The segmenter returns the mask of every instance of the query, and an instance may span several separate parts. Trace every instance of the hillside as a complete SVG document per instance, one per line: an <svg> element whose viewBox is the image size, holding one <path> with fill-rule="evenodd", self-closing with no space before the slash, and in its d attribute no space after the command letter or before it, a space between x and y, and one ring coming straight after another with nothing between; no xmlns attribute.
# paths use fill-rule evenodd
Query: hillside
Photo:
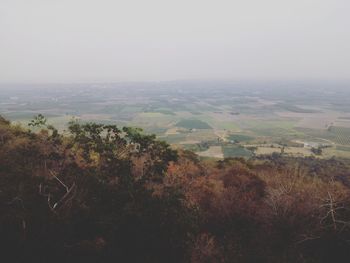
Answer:
<svg viewBox="0 0 350 263"><path fill-rule="evenodd" d="M284 156L277 153L267 156L262 155L248 159L228 158L219 161L211 159L200 160L195 153L183 149L175 150L165 142L157 140L155 135L147 135L137 128L125 127L121 128L111 124L83 123L78 121L70 121L66 132L61 132L49 124L41 114L29 123L31 129L13 124L0 116L0 235L1 259L5 262L171 262L211 263L220 262L264 262L268 263L323 262L347 262L350 257L350 162L345 159L318 159L314 157L297 158Z"/></svg>

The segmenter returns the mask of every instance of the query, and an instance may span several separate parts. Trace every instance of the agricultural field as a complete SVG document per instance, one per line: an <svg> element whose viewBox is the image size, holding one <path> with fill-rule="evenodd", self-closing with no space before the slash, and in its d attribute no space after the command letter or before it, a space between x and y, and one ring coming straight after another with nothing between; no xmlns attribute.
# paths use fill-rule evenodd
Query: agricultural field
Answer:
<svg viewBox="0 0 350 263"><path fill-rule="evenodd" d="M222 159L224 156L221 146L210 146L208 150L204 151L198 152L198 155L202 157L210 157Z"/></svg>
<svg viewBox="0 0 350 263"><path fill-rule="evenodd" d="M196 119L184 119L175 124L178 128L179 127L185 128L190 130L205 129L212 129L212 127L207 123L203 121Z"/></svg>
<svg viewBox="0 0 350 263"><path fill-rule="evenodd" d="M156 134L159 139L164 140L177 148L189 149L196 152L203 158L246 157L277 153L282 154L296 156L315 156L319 158L330 158L335 155L350 159L350 106L348 102L350 90L347 86L341 85L337 88L337 92L329 92L327 85L321 83L313 84L273 83L264 85L248 83L176 81L172 82L146 83L70 84L10 85L0 84L0 114L12 121L25 126L36 115L40 113L47 117L49 123L64 131L69 121L74 118L84 122L95 122L140 127L147 133ZM319 147L322 154L314 155Z"/></svg>
<svg viewBox="0 0 350 263"><path fill-rule="evenodd" d="M251 151L244 147L240 145L226 145L222 146L224 157L246 157L248 158L252 156L253 154Z"/></svg>
<svg viewBox="0 0 350 263"><path fill-rule="evenodd" d="M232 134L230 135L229 135L227 139L231 141L238 142L243 142L250 141L256 138L253 137L248 135L242 134Z"/></svg>

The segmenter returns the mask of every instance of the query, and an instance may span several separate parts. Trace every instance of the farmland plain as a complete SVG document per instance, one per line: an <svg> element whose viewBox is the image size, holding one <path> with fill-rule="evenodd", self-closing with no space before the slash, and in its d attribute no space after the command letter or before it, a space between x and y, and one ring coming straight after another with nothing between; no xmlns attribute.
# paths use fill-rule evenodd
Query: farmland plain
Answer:
<svg viewBox="0 0 350 263"><path fill-rule="evenodd" d="M230 82L172 81L174 82L140 83L74 84L0 85L0 114L13 122L25 126L37 114L43 114L49 122L61 130L65 130L69 121L73 118L86 122L112 123L121 126L135 126L143 128L145 132L156 134L159 139L167 141L175 147L194 150L204 158L248 157L275 153L293 156L315 156L321 158L330 158L334 156L350 158L350 91L347 85L341 83L337 86L320 83L258 83Z"/></svg>

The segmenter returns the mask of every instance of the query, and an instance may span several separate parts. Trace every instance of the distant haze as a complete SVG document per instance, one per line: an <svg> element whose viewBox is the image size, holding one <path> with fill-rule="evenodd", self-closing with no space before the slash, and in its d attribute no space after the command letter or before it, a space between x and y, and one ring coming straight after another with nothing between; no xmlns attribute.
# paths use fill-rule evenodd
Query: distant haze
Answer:
<svg viewBox="0 0 350 263"><path fill-rule="evenodd" d="M209 0L123 0L0 0L0 82L82 82L127 81L157 81L177 79L215 79L288 80L349 80L350 60L350 0Z"/></svg>

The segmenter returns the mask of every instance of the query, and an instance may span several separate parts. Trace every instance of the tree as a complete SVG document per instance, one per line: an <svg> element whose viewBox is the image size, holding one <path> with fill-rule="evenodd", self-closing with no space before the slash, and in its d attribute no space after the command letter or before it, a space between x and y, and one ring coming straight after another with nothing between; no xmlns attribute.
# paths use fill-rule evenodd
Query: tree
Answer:
<svg viewBox="0 0 350 263"><path fill-rule="evenodd" d="M322 155L322 147L316 147L318 148L312 147L311 150L311 152L315 154L316 155Z"/></svg>
<svg viewBox="0 0 350 263"><path fill-rule="evenodd" d="M33 118L28 124L28 126L35 127L39 127L46 126L47 120L42 114L39 114Z"/></svg>

